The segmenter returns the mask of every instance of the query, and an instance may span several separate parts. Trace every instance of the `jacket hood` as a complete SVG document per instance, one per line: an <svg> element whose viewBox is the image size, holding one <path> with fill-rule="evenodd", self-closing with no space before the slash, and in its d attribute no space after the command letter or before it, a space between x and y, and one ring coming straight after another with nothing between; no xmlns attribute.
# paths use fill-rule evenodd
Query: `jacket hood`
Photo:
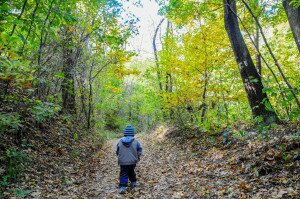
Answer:
<svg viewBox="0 0 300 199"><path fill-rule="evenodd" d="M122 144L127 147L130 147L131 143L135 140L134 139L133 137L127 136L128 137L123 137L121 140Z"/></svg>

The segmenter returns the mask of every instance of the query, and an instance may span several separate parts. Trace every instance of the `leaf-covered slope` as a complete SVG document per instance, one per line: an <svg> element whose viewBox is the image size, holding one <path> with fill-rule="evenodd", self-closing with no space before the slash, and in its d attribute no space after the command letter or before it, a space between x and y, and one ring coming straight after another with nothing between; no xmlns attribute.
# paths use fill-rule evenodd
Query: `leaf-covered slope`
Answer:
<svg viewBox="0 0 300 199"><path fill-rule="evenodd" d="M141 161L137 167L137 171L139 186L135 191L128 192L126 197L141 198L240 198L252 197L250 198L277 197L297 198L300 194L299 185L299 144L300 140L299 136L294 129L285 128L280 130L272 135L269 141L257 139L257 136L251 135L242 141L232 138L232 144L222 144L223 136L217 136L213 145L210 138L205 136L200 139L196 139L179 142L174 140L169 132L164 129L161 129L150 135L137 137L143 145L144 153ZM88 197L111 198L123 198L117 191L119 170L114 152L114 145L116 141L112 141L107 143L103 150L98 153L97 161L100 163L95 165L97 169L93 179L86 184L87 191L85 193Z"/></svg>
<svg viewBox="0 0 300 199"><path fill-rule="evenodd" d="M225 133L226 141L223 134L211 136L201 134L191 139L185 139L187 133L194 135L193 130L185 131L172 130L162 127L148 135L140 134L136 137L142 144L144 153L141 160L136 169L139 185L136 189L125 194L126 198L249 198L296 198L300 196L299 181L299 151L300 145L299 130L295 127L280 127L276 130L272 130L269 138L260 138L258 133L254 131L246 131L241 138L236 134ZM112 140L105 143L103 147L95 154L88 145L81 143L82 155L72 160L66 151L62 150L62 155L57 154L56 147L51 150L36 151L32 154L39 154L39 161L40 169L34 173L21 184L15 187L32 190L31 197L37 198L125 198L118 191L118 184L119 168L115 151L116 140ZM182 133L181 137L176 133Z"/></svg>

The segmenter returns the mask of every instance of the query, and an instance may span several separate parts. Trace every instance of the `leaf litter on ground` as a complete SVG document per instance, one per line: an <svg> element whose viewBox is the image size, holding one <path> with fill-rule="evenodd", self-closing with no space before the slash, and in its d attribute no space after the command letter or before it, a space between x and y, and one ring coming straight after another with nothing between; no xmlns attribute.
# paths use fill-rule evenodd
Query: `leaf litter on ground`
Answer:
<svg viewBox="0 0 300 199"><path fill-rule="evenodd" d="M232 138L230 145L224 144L222 135L216 136L213 143L207 140L207 136L201 136L196 139L181 140L172 130L165 127L161 127L148 135L144 134L136 135L143 147L143 155L136 169L138 185L134 190L130 190L124 195L120 195L118 189L119 168L115 151L116 140L107 141L101 149L83 151L81 156L74 159L65 158L68 153L62 146L61 151L53 150L33 151L31 152L41 159L38 163L39 170L28 173L23 183L12 185L11 189L20 190L33 190L28 196L32 198L300 198L300 189L299 154L298 157L300 138L295 136L295 130L290 130L291 133L286 133L287 129L285 128L278 132L273 132L269 140L262 140L253 135L243 140ZM82 143L82 149L91 147Z"/></svg>

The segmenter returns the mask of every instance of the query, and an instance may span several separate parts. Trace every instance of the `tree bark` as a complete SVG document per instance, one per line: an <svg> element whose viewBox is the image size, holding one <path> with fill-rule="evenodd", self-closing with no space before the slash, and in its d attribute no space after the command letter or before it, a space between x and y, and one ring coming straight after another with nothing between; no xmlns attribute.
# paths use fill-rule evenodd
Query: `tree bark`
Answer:
<svg viewBox="0 0 300 199"><path fill-rule="evenodd" d="M288 87L290 92L291 92L294 97L295 100L299 108L300 108L300 102L297 96L294 91L293 87L292 86L289 82L282 70L280 65L279 65L278 61L275 56L268 43L265 35L258 19L253 12L250 7L246 2L245 0L242 0L243 3L254 19L256 23L259 28L261 34L264 42L271 56L274 61L276 66L280 73L283 78L284 81Z"/></svg>
<svg viewBox="0 0 300 199"><path fill-rule="evenodd" d="M283 0L283 6L288 18L289 23L294 37L294 39L298 48L298 49L300 53L300 7L297 8L292 5L290 5L291 0Z"/></svg>
<svg viewBox="0 0 300 199"><path fill-rule="evenodd" d="M267 96L263 91L264 87L261 81L261 78L258 73L256 69L245 42L242 36L241 31L239 27L238 20L236 14L236 4L235 0L223 0L224 8L224 16L225 26L236 60L238 64L240 74L247 94L248 99L252 112L253 117L257 117L259 116L263 117L264 122L268 123L277 121L277 116L271 105ZM266 105L268 105L268 110L266 106Z"/></svg>
<svg viewBox="0 0 300 199"><path fill-rule="evenodd" d="M81 110L80 112L84 114L85 118L88 118L88 113L86 108L85 99L86 101L85 91L86 89L84 85L84 80L81 79L81 77L75 78L77 81L78 87L79 93L80 91L81 106Z"/></svg>
<svg viewBox="0 0 300 199"><path fill-rule="evenodd" d="M202 95L202 99L203 101L202 106L201 121L202 122L204 122L206 110L207 110L206 97L207 90L208 80L208 72L206 68L205 72L205 76L204 89Z"/></svg>
<svg viewBox="0 0 300 199"><path fill-rule="evenodd" d="M88 106L87 123L87 128L90 129L91 127L91 119L93 112L93 86L92 88L93 84L92 74L94 67L94 60L93 60L90 68L88 80L89 84L89 91L88 102Z"/></svg>
<svg viewBox="0 0 300 199"><path fill-rule="evenodd" d="M90 81L89 88L89 93L88 106L88 110L87 125L88 129L92 128L91 127L91 117L93 113L93 103L92 105L93 99L93 91L92 84Z"/></svg>
<svg viewBox="0 0 300 199"><path fill-rule="evenodd" d="M165 91L168 92L172 93L173 89L172 90L173 85L171 84L173 84L172 79L172 75L170 73L166 73L166 82Z"/></svg>
<svg viewBox="0 0 300 199"><path fill-rule="evenodd" d="M63 112L68 113L74 114L76 112L75 109L75 96L74 75L74 62L73 53L74 49L72 49L72 44L71 33L67 30L66 26L65 35L66 40L65 38L63 49L63 67L62 71L64 75L64 76L61 87L62 89L62 98L63 104L62 102L63 108Z"/></svg>
<svg viewBox="0 0 300 199"><path fill-rule="evenodd" d="M161 72L159 66L158 59L157 50L156 43L156 39L158 32L159 29L164 20L165 19L162 19L156 28L153 38L152 44L153 46L154 53L156 66L157 68L157 75L159 88L162 92L163 88L161 81Z"/></svg>
<svg viewBox="0 0 300 199"><path fill-rule="evenodd" d="M261 59L265 64L272 74L279 88L280 92L280 94L283 100L286 100L286 96L280 83L279 83L278 79L275 74L275 73L266 60L262 55L260 51L260 49L258 45L257 47L256 41L253 40L250 33L239 16L235 13L235 14L243 28L246 32L250 40L254 46L257 52L257 53ZM287 115L288 116L289 116L289 112L286 106L285 108ZM259 28L258 24L257 23L257 28Z"/></svg>
<svg viewBox="0 0 300 199"><path fill-rule="evenodd" d="M258 25L256 29L255 43L257 47L257 52L255 56L256 62L256 67L260 76L262 76L262 71L261 56L259 52L258 53L259 49L259 30Z"/></svg>

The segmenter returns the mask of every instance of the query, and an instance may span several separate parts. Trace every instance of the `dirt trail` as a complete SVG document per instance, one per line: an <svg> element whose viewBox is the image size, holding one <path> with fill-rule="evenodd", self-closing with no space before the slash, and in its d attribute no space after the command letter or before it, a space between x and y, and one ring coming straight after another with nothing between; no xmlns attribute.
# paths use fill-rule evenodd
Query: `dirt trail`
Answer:
<svg viewBox="0 0 300 199"><path fill-rule="evenodd" d="M290 134L287 134L285 129L279 131L266 141L250 135L246 140L240 141L231 139L229 144L223 144L223 136L216 137L205 136L183 140L182 133L170 130L162 126L153 133L149 134L138 134L136 137L143 146L143 155L136 169L138 186L135 190L124 195L118 194L119 168L115 151L115 145L118 140L109 141L95 154L97 149L84 144L78 150L84 148L79 156L73 158L62 154L67 154L66 148L62 152L56 147L49 147L31 154L35 158L36 162L25 175L24 182L10 185L11 192L3 192L4 198L15 198L14 190L32 191L26 198L58 198L62 199L77 198L94 199L115 198L198 198L204 199L239 198L300 198L300 139L298 134L289 129ZM68 147L73 142L64 142Z"/></svg>
<svg viewBox="0 0 300 199"><path fill-rule="evenodd" d="M138 164L136 170L139 185L134 192L130 192L124 195L120 195L118 192L118 182L119 168L117 164L117 159L114 153L114 147L117 141L115 140L107 142L101 151L97 154L97 158L101 159L99 167L100 170L95 174L95 181L88 184L84 187L88 187L89 198L199 198L199 196L206 197L218 197L214 194L210 195L209 188L211 192L215 192L214 188L207 186L205 178L199 177L200 171L205 170L205 166L199 167L200 161L196 162L192 156L194 155L189 149L181 150L176 146L169 144L164 140L163 132L161 132L146 136L137 136L143 147L143 155L141 160Z"/></svg>
<svg viewBox="0 0 300 199"><path fill-rule="evenodd" d="M286 175L278 172L274 174L258 177L254 176L247 171L247 164L237 162L242 158L244 149L219 149L213 148L203 151L196 151L185 145L179 146L164 139L165 130L153 134L137 136L143 147L143 155L136 169L139 186L134 192L130 192L124 195L118 194L118 185L119 167L117 164L117 158L113 151L117 140L107 142L101 151L95 157L99 162L99 170L95 173L94 180L87 182L81 187L79 192L86 193L88 198L250 198L280 198L284 196L287 198L297 198L299 195L299 180L293 179L294 184L288 184Z"/></svg>
<svg viewBox="0 0 300 199"><path fill-rule="evenodd" d="M201 180L192 173L188 176L184 175L183 169L188 167L189 163L185 162L188 157L186 156L184 151L180 151L176 146L171 147L162 140L162 135L157 133L146 136L137 136L137 138L141 143L143 147L143 155L140 162L138 164L136 170L139 185L135 190L124 195L120 195L118 192L118 183L119 167L117 164L117 159L114 153L114 147L117 141L115 140L107 142L101 151L97 154L97 158L101 159L99 167L100 170L95 174L95 181L84 187L88 187L89 197L94 198L176 198L185 198L183 197L192 198L200 195L195 192L195 188L201 190L200 183L201 185ZM189 189L190 186L193 189Z"/></svg>

